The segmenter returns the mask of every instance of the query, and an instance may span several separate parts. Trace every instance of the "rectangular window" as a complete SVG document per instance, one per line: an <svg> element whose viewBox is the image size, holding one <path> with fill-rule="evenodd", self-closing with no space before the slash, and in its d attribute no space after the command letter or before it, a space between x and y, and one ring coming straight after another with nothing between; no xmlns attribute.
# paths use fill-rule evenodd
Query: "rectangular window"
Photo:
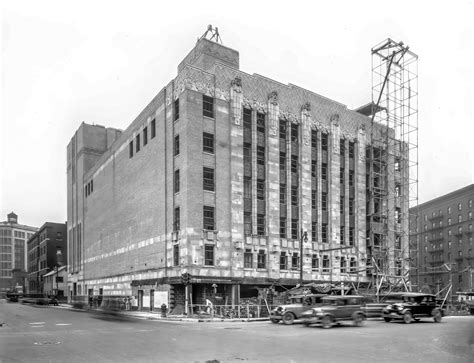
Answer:
<svg viewBox="0 0 474 363"><path fill-rule="evenodd" d="M133 141L134 140L130 141L129 146L129 158L132 158L133 156Z"/></svg>
<svg viewBox="0 0 474 363"><path fill-rule="evenodd" d="M343 185L345 181L345 170L344 168L340 168L340 184Z"/></svg>
<svg viewBox="0 0 474 363"><path fill-rule="evenodd" d="M345 228L344 226L340 226L340 242L341 244L345 244Z"/></svg>
<svg viewBox="0 0 474 363"><path fill-rule="evenodd" d="M343 215L344 213L344 209L345 205L344 207L345 198L344 196L340 196L340 215Z"/></svg>
<svg viewBox="0 0 474 363"><path fill-rule="evenodd" d="M294 155L291 155L291 172L293 173L297 173L298 160L298 156Z"/></svg>
<svg viewBox="0 0 474 363"><path fill-rule="evenodd" d="M140 150L140 134L137 134L136 137L136 152L138 153Z"/></svg>
<svg viewBox="0 0 474 363"><path fill-rule="evenodd" d="M354 150L355 152L354 146L354 142L349 142L349 158L354 158Z"/></svg>
<svg viewBox="0 0 474 363"><path fill-rule="evenodd" d="M247 143L244 143L243 146L243 154L244 164L250 164L251 166L252 157L251 148L251 144Z"/></svg>
<svg viewBox="0 0 474 363"><path fill-rule="evenodd" d="M292 239L298 239L298 219L292 219L291 222L291 235Z"/></svg>
<svg viewBox="0 0 474 363"><path fill-rule="evenodd" d="M279 167L279 169L283 171L286 170L286 153L282 152L280 152Z"/></svg>
<svg viewBox="0 0 474 363"><path fill-rule="evenodd" d="M349 186L354 186L354 170L349 170Z"/></svg>
<svg viewBox="0 0 474 363"><path fill-rule="evenodd" d="M209 133L203 132L203 152L214 154L214 135Z"/></svg>
<svg viewBox="0 0 474 363"><path fill-rule="evenodd" d="M266 268L266 255L264 250L259 250L257 257L257 268L261 269Z"/></svg>
<svg viewBox="0 0 474 363"><path fill-rule="evenodd" d="M340 272L342 273L346 273L346 258L342 256L341 255L340 262Z"/></svg>
<svg viewBox="0 0 474 363"><path fill-rule="evenodd" d="M345 141L346 140L342 139L340 141L340 155L344 156L345 152Z"/></svg>
<svg viewBox="0 0 474 363"><path fill-rule="evenodd" d="M147 145L148 141L148 127L144 127L143 132L143 144L144 146Z"/></svg>
<svg viewBox="0 0 474 363"><path fill-rule="evenodd" d="M322 242L324 243L328 243L328 232L327 227L328 227L327 223L322 223Z"/></svg>
<svg viewBox="0 0 474 363"><path fill-rule="evenodd" d="M63 276L56 276L55 280L56 280L57 283L63 283Z"/></svg>
<svg viewBox="0 0 474 363"><path fill-rule="evenodd" d="M257 214L257 235L262 236L266 235L265 234L265 215L261 214Z"/></svg>
<svg viewBox="0 0 474 363"><path fill-rule="evenodd" d="M291 141L294 142L298 142L298 125L292 123L291 126Z"/></svg>
<svg viewBox="0 0 474 363"><path fill-rule="evenodd" d="M244 129L252 130L251 129L251 120L252 112L250 109L246 108L244 108L243 111L243 125Z"/></svg>
<svg viewBox="0 0 474 363"><path fill-rule="evenodd" d="M206 244L205 246L205 250L204 263L206 266L214 266L214 245L210 245Z"/></svg>
<svg viewBox="0 0 474 363"><path fill-rule="evenodd" d="M153 139L156 135L156 123L155 119L153 119L150 124L151 130L150 129L151 133L151 139Z"/></svg>
<svg viewBox="0 0 474 363"><path fill-rule="evenodd" d="M322 180L327 181L328 177L327 163L322 163L321 168L321 176Z"/></svg>
<svg viewBox="0 0 474 363"><path fill-rule="evenodd" d="M324 133L322 133L321 136L321 147L322 151L328 151L328 134Z"/></svg>
<svg viewBox="0 0 474 363"><path fill-rule="evenodd" d="M252 268L253 266L253 254L251 249L246 249L244 253L244 268Z"/></svg>
<svg viewBox="0 0 474 363"><path fill-rule="evenodd" d="M257 113L257 132L264 133L265 133L265 114L258 112Z"/></svg>
<svg viewBox="0 0 474 363"><path fill-rule="evenodd" d="M317 200L316 197L317 197L316 190L312 190L311 193L311 207L312 209L316 209Z"/></svg>
<svg viewBox="0 0 474 363"><path fill-rule="evenodd" d="M356 270L357 265L356 267L356 259L353 257L351 257L350 262L350 273L354 273L358 272Z"/></svg>
<svg viewBox="0 0 474 363"><path fill-rule="evenodd" d="M174 119L175 121L179 119L179 98L174 101Z"/></svg>
<svg viewBox="0 0 474 363"><path fill-rule="evenodd" d="M176 135L174 139L174 156L175 156L179 155L180 151L180 148L179 135Z"/></svg>
<svg viewBox="0 0 474 363"><path fill-rule="evenodd" d="M174 173L174 193L178 193L180 190L180 172L178 168Z"/></svg>
<svg viewBox="0 0 474 363"><path fill-rule="evenodd" d="M265 184L264 180L258 179L257 180L256 187L257 187L256 191L257 195L257 200L264 200L265 190Z"/></svg>
<svg viewBox="0 0 474 363"><path fill-rule="evenodd" d="M318 177L317 176L317 164L316 160L311 160L311 176L314 178Z"/></svg>
<svg viewBox="0 0 474 363"><path fill-rule="evenodd" d="M173 246L173 254L174 266L179 266L179 246L180 245L176 244L174 245Z"/></svg>
<svg viewBox="0 0 474 363"><path fill-rule="evenodd" d="M317 223L313 221L311 225L311 238L313 243L317 241Z"/></svg>
<svg viewBox="0 0 474 363"><path fill-rule="evenodd" d="M292 269L294 270L299 268L299 258L298 253L294 252L292 255Z"/></svg>
<svg viewBox="0 0 474 363"><path fill-rule="evenodd" d="M251 213L249 212L244 212L244 234L247 236L251 236L252 234L252 222Z"/></svg>
<svg viewBox="0 0 474 363"><path fill-rule="evenodd" d="M354 215L354 198L349 198L349 215Z"/></svg>
<svg viewBox="0 0 474 363"><path fill-rule="evenodd" d="M317 148L317 131L315 130L311 130L311 147L313 148Z"/></svg>
<svg viewBox="0 0 474 363"><path fill-rule="evenodd" d="M322 211L327 211L328 202L327 198L327 194L326 192L322 192L321 195L322 196L321 200L322 206L321 205Z"/></svg>
<svg viewBox="0 0 474 363"><path fill-rule="evenodd" d="M354 245L355 233L355 228L353 227L349 227L349 245L352 246Z"/></svg>
<svg viewBox="0 0 474 363"><path fill-rule="evenodd" d="M215 208L211 206L203 206L203 229L206 230L214 230L215 228L214 219L215 221Z"/></svg>
<svg viewBox="0 0 474 363"><path fill-rule="evenodd" d="M215 191L215 174L214 169L205 167L203 167L203 189L207 191Z"/></svg>
<svg viewBox="0 0 474 363"><path fill-rule="evenodd" d="M287 257L286 252L281 252L280 255L280 263L279 261L280 266L280 270L287 270L288 265L287 262Z"/></svg>
<svg viewBox="0 0 474 363"><path fill-rule="evenodd" d="M312 269L319 269L319 258L317 254L313 254L312 257Z"/></svg>
<svg viewBox="0 0 474 363"><path fill-rule="evenodd" d="M323 255L323 262L322 260L323 268L323 273L328 273L329 271L330 265L329 256L327 255Z"/></svg>
<svg viewBox="0 0 474 363"><path fill-rule="evenodd" d="M260 165L265 165L265 148L261 146L257 146L257 156L256 154L257 164Z"/></svg>
<svg viewBox="0 0 474 363"><path fill-rule="evenodd" d="M292 186L291 189L291 205L296 206L298 205L298 187L294 186Z"/></svg>
<svg viewBox="0 0 474 363"><path fill-rule="evenodd" d="M280 238L286 238L286 218L282 217L280 217L280 226L279 230Z"/></svg>
<svg viewBox="0 0 474 363"><path fill-rule="evenodd" d="M177 206L174 210L174 217L173 230L175 231L179 231L180 229L180 208L178 207Z"/></svg>
<svg viewBox="0 0 474 363"><path fill-rule="evenodd" d="M282 120L279 120L279 135L280 139L282 139L286 140L286 121Z"/></svg>
<svg viewBox="0 0 474 363"><path fill-rule="evenodd" d="M244 199L251 199L252 197L252 192L251 179L248 177L244 177Z"/></svg>
<svg viewBox="0 0 474 363"><path fill-rule="evenodd" d="M214 118L214 98L204 95L203 96L203 116Z"/></svg>

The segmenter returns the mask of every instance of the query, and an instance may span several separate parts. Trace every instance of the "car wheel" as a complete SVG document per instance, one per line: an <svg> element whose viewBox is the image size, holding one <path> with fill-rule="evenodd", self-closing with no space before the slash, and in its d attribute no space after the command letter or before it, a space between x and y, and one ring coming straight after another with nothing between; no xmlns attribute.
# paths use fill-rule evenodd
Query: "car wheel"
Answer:
<svg viewBox="0 0 474 363"><path fill-rule="evenodd" d="M433 317L434 321L434 322L438 323L441 322L442 319L442 315L439 309L434 309L432 312Z"/></svg>
<svg viewBox="0 0 474 363"><path fill-rule="evenodd" d="M324 316L322 319L321 324L322 328L326 329L331 328L332 324L332 318L329 316Z"/></svg>
<svg viewBox="0 0 474 363"><path fill-rule="evenodd" d="M384 317L384 321L387 322L391 322L392 319L388 317Z"/></svg>
<svg viewBox="0 0 474 363"><path fill-rule="evenodd" d="M279 323L279 320L275 319L270 319L272 323L277 324Z"/></svg>
<svg viewBox="0 0 474 363"><path fill-rule="evenodd" d="M408 311L404 313L403 319L405 324L410 324L412 322L413 318L412 313Z"/></svg>
<svg viewBox="0 0 474 363"><path fill-rule="evenodd" d="M363 325L364 320L362 315L360 314L356 314L353 319L354 325L359 327Z"/></svg>
<svg viewBox="0 0 474 363"><path fill-rule="evenodd" d="M291 313L289 312L284 314L282 319L283 319L284 324L289 325L293 324L294 320L294 315Z"/></svg>

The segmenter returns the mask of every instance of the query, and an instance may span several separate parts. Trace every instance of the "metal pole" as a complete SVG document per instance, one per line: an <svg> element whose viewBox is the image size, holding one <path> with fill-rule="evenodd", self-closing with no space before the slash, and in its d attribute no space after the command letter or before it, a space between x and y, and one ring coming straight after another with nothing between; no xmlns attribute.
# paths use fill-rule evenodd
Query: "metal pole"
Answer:
<svg viewBox="0 0 474 363"><path fill-rule="evenodd" d="M301 229L300 240L300 285L302 288L303 284L303 229Z"/></svg>
<svg viewBox="0 0 474 363"><path fill-rule="evenodd" d="M60 266L56 265L56 273L57 271L56 276L56 297L58 294L58 279L59 271L59 267Z"/></svg>

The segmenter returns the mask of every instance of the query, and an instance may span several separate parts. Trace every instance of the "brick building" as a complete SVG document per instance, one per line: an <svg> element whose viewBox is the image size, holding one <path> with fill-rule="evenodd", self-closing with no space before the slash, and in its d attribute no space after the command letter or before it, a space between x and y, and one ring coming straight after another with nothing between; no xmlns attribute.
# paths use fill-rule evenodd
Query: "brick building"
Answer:
<svg viewBox="0 0 474 363"><path fill-rule="evenodd" d="M452 281L452 292L461 291L473 291L473 272L474 262L473 243L474 183L465 187L429 201L410 209L410 240L413 247L412 257L417 264L416 268L411 269L411 283L421 288L426 285L434 293L449 287L450 281Z"/></svg>
<svg viewBox="0 0 474 363"><path fill-rule="evenodd" d="M18 215L12 212L7 215L7 221L0 222L0 294L4 294L9 289L14 286L21 286L25 289L26 288L24 279L27 268L27 250L26 245L27 241L37 230L37 228L29 226L18 224Z"/></svg>
<svg viewBox="0 0 474 363"><path fill-rule="evenodd" d="M250 75L239 70L239 52L202 37L178 66L178 75L156 95L124 132L95 125L81 124L68 146L69 296L92 294L134 294L143 308L169 300L170 304L181 303L184 290L180 277L185 272L190 274L194 303L200 303L215 292L229 303L237 303L240 297L254 296L259 288L294 286L300 281L300 263L303 263L303 282L369 283L372 270L365 269L372 261L373 235L382 234L368 227L366 208L370 203L367 192L366 154L371 128L370 117L317 94L293 85L285 85L257 74ZM391 241L395 240L395 225L408 226L407 209L397 218L390 212L387 223L391 225ZM408 238L398 239L397 247L404 258L408 256ZM394 196L396 186L394 179L384 186L386 195ZM392 158L388 166L399 181L402 174L395 169L396 159ZM404 264L397 269L400 274L408 269ZM393 253L389 267L395 272ZM373 133L380 133L382 128L376 125Z"/></svg>
<svg viewBox="0 0 474 363"><path fill-rule="evenodd" d="M56 223L46 222L39 229L27 242L28 264L28 293L44 293L44 276L49 272L56 269L59 266L67 265L67 230L66 223Z"/></svg>

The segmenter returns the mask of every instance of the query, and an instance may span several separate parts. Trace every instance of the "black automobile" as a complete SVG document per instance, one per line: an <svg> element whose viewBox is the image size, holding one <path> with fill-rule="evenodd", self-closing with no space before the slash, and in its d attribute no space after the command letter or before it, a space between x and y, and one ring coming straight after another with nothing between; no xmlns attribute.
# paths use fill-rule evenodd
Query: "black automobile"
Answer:
<svg viewBox="0 0 474 363"><path fill-rule="evenodd" d="M270 321L273 323L278 323L282 320L285 325L290 325L294 323L294 320L301 318L303 312L315 306L321 305L322 298L328 296L325 294L308 294L306 295L297 295L290 297L290 303L285 305L280 305L273 309L270 313Z"/></svg>
<svg viewBox="0 0 474 363"><path fill-rule="evenodd" d="M404 301L397 303L391 304L384 308L382 316L386 323L395 320L402 320L407 324L408 324L415 320L416 321L423 317L432 317L435 323L441 322L442 316L442 312L437 304L435 295L420 293L406 293L402 296Z"/></svg>

